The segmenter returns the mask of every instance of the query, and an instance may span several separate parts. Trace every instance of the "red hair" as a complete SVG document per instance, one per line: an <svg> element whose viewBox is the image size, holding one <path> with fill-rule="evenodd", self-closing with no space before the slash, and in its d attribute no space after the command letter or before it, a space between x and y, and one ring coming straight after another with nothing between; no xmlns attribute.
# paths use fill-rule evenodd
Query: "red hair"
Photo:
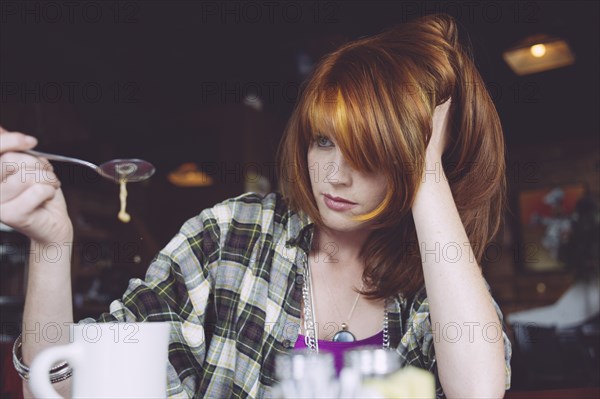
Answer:
<svg viewBox="0 0 600 399"><path fill-rule="evenodd" d="M291 209L306 212L319 227L323 225L311 188L307 155L309 146L319 134L331 135L351 166L357 171L383 173L388 181L387 195L378 208L360 219L372 222L372 230L361 251L366 266L363 277L367 287L365 293L373 298L385 298L396 294L413 295L424 283L420 254L411 210L424 168L425 150L431 136L433 112L436 106L452 98L450 113L451 129L448 146L441 160L460 215L477 260L481 261L485 247L499 229L503 209L506 203L506 188L503 133L498 115L492 101L468 51L459 43L456 23L452 17L445 15L428 15L376 35L349 43L324 58L315 69L303 88L299 101L289 121L278 153L279 187Z"/></svg>

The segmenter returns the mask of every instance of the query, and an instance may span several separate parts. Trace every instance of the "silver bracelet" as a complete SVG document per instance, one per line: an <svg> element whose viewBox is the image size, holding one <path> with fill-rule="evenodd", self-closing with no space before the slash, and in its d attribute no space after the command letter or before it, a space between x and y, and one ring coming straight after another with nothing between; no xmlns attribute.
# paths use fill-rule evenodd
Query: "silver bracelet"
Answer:
<svg viewBox="0 0 600 399"><path fill-rule="evenodd" d="M23 363L22 354L22 335L20 334L14 342L12 354L13 354L13 364L17 372L22 379L29 382L29 376L30 368ZM68 379L72 374L72 369L67 362L63 362L50 369L50 373L49 375L51 383L56 383Z"/></svg>

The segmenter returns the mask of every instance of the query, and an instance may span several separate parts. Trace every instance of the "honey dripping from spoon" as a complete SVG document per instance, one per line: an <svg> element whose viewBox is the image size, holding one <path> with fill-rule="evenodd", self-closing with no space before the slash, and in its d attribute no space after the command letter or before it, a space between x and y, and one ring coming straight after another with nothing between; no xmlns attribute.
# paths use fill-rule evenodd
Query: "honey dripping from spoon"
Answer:
<svg viewBox="0 0 600 399"><path fill-rule="evenodd" d="M119 196L120 200L120 210L118 214L118 218L122 223L127 223L131 220L131 216L127 213L126 208L127 198L126 179L122 179L120 182L120 192Z"/></svg>
<svg viewBox="0 0 600 399"><path fill-rule="evenodd" d="M120 177L119 181L120 185L120 191L119 195L120 203L120 210L118 214L118 218L122 223L127 223L131 220L131 216L127 213L126 209L127 199L127 191L126 186L127 180L127 176L133 173L137 170L137 166L135 164L131 163L124 162L124 163L116 165L116 170Z"/></svg>

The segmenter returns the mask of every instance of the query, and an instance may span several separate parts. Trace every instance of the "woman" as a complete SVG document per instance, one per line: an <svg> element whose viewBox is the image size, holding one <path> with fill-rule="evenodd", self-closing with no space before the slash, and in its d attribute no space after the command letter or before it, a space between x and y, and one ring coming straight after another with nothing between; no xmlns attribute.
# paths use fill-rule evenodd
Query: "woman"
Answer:
<svg viewBox="0 0 600 399"><path fill-rule="evenodd" d="M274 380L275 355L304 346L317 350L337 345L336 352L367 342L396 349L404 362L435 372L439 397L501 397L510 384L510 343L502 331L502 314L491 297L479 267L485 247L498 229L505 200L504 145L498 116L473 63L459 43L455 22L448 16L427 16L379 35L350 43L324 58L310 77L290 120L279 152L280 194L246 194L209 208L190 220L153 261L144 280L132 280L122 300L115 301L100 321L172 321L173 336L170 346L168 395L183 397L268 397ZM57 181L19 181L14 174L2 178L2 221L31 237L32 245L41 249L72 241L72 229ZM50 264L31 259L23 328L39 323L72 321L69 258ZM13 152L33 147L22 134L3 132L1 161L43 167L43 161ZM23 364L29 364L36 353L51 343L23 342Z"/></svg>

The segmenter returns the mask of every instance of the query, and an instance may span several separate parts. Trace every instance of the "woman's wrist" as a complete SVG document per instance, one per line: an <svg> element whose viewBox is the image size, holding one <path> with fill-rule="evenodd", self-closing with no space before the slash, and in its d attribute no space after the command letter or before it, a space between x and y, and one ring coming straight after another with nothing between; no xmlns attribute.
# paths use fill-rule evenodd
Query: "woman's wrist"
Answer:
<svg viewBox="0 0 600 399"><path fill-rule="evenodd" d="M22 335L20 334L15 341L13 345L13 364L20 377L25 381L29 381L30 368L23 362L22 347ZM49 373L50 381L53 383L59 382L68 379L72 374L72 370L67 362L63 362L51 368Z"/></svg>
<svg viewBox="0 0 600 399"><path fill-rule="evenodd" d="M69 219L69 221L59 228L59 230L50 238L32 237L30 241L32 246L42 247L65 246L72 246L74 234L72 224Z"/></svg>

